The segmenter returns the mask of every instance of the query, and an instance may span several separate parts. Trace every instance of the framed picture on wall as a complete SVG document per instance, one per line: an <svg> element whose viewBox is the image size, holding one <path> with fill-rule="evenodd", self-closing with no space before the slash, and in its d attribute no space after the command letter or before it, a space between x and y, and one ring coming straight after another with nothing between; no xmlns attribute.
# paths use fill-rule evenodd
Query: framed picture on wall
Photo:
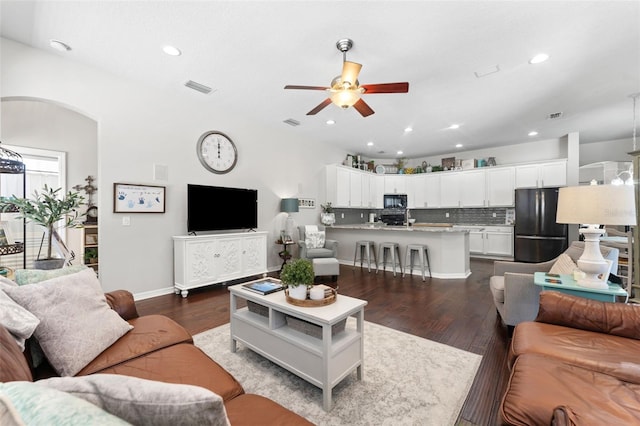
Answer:
<svg viewBox="0 0 640 426"><path fill-rule="evenodd" d="M166 187L162 186L156 186L136 184L114 183L114 213L165 213L165 197Z"/></svg>

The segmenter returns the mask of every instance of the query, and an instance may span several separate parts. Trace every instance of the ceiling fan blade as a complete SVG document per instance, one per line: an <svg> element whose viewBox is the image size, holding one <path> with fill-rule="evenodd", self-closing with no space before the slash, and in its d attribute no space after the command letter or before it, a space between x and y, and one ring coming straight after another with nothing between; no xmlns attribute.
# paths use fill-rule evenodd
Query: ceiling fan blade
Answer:
<svg viewBox="0 0 640 426"><path fill-rule="evenodd" d="M358 63L348 61L344 61L343 66L341 77L342 82L348 82L352 85L355 85L357 78L362 67L362 65Z"/></svg>
<svg viewBox="0 0 640 426"><path fill-rule="evenodd" d="M290 85L286 85L283 89L292 89L311 90L325 90L329 89L328 87L314 86L291 85Z"/></svg>
<svg viewBox="0 0 640 426"><path fill-rule="evenodd" d="M365 94L384 93L407 93L409 88L409 82L399 82L397 83L371 84L361 85L360 87L365 88Z"/></svg>
<svg viewBox="0 0 640 426"><path fill-rule="evenodd" d="M313 109L306 114L307 115L315 115L327 106L332 102L330 98L327 98L321 103Z"/></svg>
<svg viewBox="0 0 640 426"><path fill-rule="evenodd" d="M374 112L371 108L366 102L361 99L359 99L353 106L363 117L367 117L368 116L374 114Z"/></svg>

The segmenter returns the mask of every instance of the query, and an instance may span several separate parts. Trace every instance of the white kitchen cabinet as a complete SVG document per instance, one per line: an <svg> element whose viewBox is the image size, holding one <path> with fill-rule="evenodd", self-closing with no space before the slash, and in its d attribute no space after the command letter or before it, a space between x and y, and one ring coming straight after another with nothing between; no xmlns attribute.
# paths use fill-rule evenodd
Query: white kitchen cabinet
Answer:
<svg viewBox="0 0 640 426"><path fill-rule="evenodd" d="M239 233L219 234L195 236L174 236L174 285L176 293L181 293L183 297L187 297L188 290L209 285L260 274L267 272L267 232Z"/></svg>
<svg viewBox="0 0 640 426"><path fill-rule="evenodd" d="M486 205L485 196L486 191L485 176L485 170L472 170L468 171L455 173L459 176L459 207L483 207Z"/></svg>
<svg viewBox="0 0 640 426"><path fill-rule="evenodd" d="M424 182L424 194L425 202L424 206L428 208L439 208L441 205L441 193L440 176L436 174L426 174Z"/></svg>
<svg viewBox="0 0 640 426"><path fill-rule="evenodd" d="M361 172L355 171L351 171L349 174L349 186L350 190L349 199L349 206L354 208L363 207L363 177ZM368 187L367 189L367 196L368 194Z"/></svg>
<svg viewBox="0 0 640 426"><path fill-rule="evenodd" d="M440 208L454 207L456 208L460 206L460 184L461 180L458 173L454 172L440 172Z"/></svg>
<svg viewBox="0 0 640 426"><path fill-rule="evenodd" d="M440 197L440 175L433 173L413 175L409 179L408 203L410 208L437 208L441 206Z"/></svg>
<svg viewBox="0 0 640 426"><path fill-rule="evenodd" d="M513 228L509 227L494 227L493 226L485 228L484 250L486 255L511 257L514 255L513 242Z"/></svg>
<svg viewBox="0 0 640 426"><path fill-rule="evenodd" d="M363 178L364 172L352 168L336 165L331 165L325 167L326 193L326 202L331 202L334 207L343 208L347 208L351 207L356 208L363 207L363 189L365 185ZM364 195L368 200L368 193Z"/></svg>
<svg viewBox="0 0 640 426"><path fill-rule="evenodd" d="M384 181L384 176L379 175L375 174L370 174L369 177L370 183L369 190L370 192L369 194L370 208L383 209Z"/></svg>
<svg viewBox="0 0 640 426"><path fill-rule="evenodd" d="M361 172L361 179L362 183L361 187L362 191L361 208L383 208L383 200L382 177L378 175L368 172ZM352 207L357 207L352 204Z"/></svg>
<svg viewBox="0 0 640 426"><path fill-rule="evenodd" d="M486 207L509 207L514 206L515 174L515 168L511 167L502 167L498 168L490 168L486 169Z"/></svg>
<svg viewBox="0 0 640 426"><path fill-rule="evenodd" d="M484 254L484 232L480 230L471 230L469 233L469 250L471 254Z"/></svg>
<svg viewBox="0 0 640 426"><path fill-rule="evenodd" d="M455 172L443 172L440 176L440 207L484 207L485 203L485 177L484 170L473 170L475 171Z"/></svg>
<svg viewBox="0 0 640 426"><path fill-rule="evenodd" d="M494 257L513 257L513 228L508 226L485 226L479 227L473 226L469 226L470 230L470 253L481 256Z"/></svg>
<svg viewBox="0 0 640 426"><path fill-rule="evenodd" d="M407 186L406 179L411 176L403 175L384 175L384 194L407 194Z"/></svg>
<svg viewBox="0 0 640 426"><path fill-rule="evenodd" d="M565 186L567 169L566 160L548 162L544 163L521 165L515 167L515 188L533 188L552 187Z"/></svg>

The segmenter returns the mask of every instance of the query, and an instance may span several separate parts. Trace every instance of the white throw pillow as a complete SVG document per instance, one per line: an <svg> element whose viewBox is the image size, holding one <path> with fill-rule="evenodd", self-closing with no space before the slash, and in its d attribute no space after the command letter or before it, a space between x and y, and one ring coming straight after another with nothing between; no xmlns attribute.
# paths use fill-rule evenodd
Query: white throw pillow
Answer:
<svg viewBox="0 0 640 426"><path fill-rule="evenodd" d="M308 249L323 248L325 244L325 231L317 231L313 232L305 232L305 243Z"/></svg>
<svg viewBox="0 0 640 426"><path fill-rule="evenodd" d="M0 289L0 324L4 326L11 334L14 338L19 346L24 351L25 340L31 337L40 321L37 317L21 306L12 299Z"/></svg>
<svg viewBox="0 0 640 426"><path fill-rule="evenodd" d="M77 426L97 425L104 426L127 426L129 423L105 411L85 400L55 389L45 387L36 382L16 381L12 382L0 383L0 415L3 411L11 416L0 417L1 425L54 425Z"/></svg>
<svg viewBox="0 0 640 426"><path fill-rule="evenodd" d="M16 287L4 287L5 293L15 301L34 315L41 321L34 334L47 358L59 375L72 377L103 351L134 327L125 321L107 304L105 296L95 273L90 267L79 272L51 279L39 283Z"/></svg>
<svg viewBox="0 0 640 426"><path fill-rule="evenodd" d="M167 383L145 379L112 374L95 374L87 376L43 379L36 382L40 385L59 390L90 402L111 414L136 425L171 426L180 424L222 426L229 425L222 397L205 388L192 385Z"/></svg>
<svg viewBox="0 0 640 426"><path fill-rule="evenodd" d="M573 261L570 256L563 252L558 258L548 273L559 274L572 274L575 269L577 269L577 265Z"/></svg>

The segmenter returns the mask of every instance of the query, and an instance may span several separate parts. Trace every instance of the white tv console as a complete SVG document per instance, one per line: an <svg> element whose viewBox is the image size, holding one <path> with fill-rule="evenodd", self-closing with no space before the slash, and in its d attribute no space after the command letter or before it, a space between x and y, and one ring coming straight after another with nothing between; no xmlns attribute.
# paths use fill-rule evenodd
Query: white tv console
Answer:
<svg viewBox="0 0 640 426"><path fill-rule="evenodd" d="M182 297L187 297L188 290L214 284L265 273L267 272L267 232L239 232L235 233L214 234L197 236L173 236L174 246L174 286L176 294L181 293Z"/></svg>

